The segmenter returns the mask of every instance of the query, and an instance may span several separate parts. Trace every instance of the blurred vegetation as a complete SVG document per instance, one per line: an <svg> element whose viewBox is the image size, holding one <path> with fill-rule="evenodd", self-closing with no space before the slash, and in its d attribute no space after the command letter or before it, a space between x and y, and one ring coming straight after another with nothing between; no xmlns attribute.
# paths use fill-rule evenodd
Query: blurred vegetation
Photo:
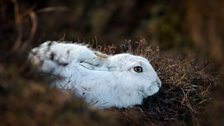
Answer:
<svg viewBox="0 0 224 126"><path fill-rule="evenodd" d="M0 98L0 121L0 125L100 125L116 125L121 121L128 125L222 125L224 116L223 90L224 50L223 51L224 31L224 0L218 0L214 1L190 0L181 1L175 0L170 1L164 0L124 0L120 1L98 0L93 1L89 0L66 0L62 1L58 0L34 0L30 1L24 0L0 0ZM156 69L164 84L162 88L158 94L151 97L147 98L143 105L121 110L113 109L103 111L103 113L111 113L107 116L103 115L98 111L91 109L80 100L69 95L65 99L64 94L57 90L49 88L46 81L39 78L35 72L29 72L27 66L30 66L26 62L27 53L30 49L46 40L64 40L89 43L97 50L110 54L124 52L128 52L144 56L148 58ZM160 45L154 48L147 45Z"/></svg>
<svg viewBox="0 0 224 126"><path fill-rule="evenodd" d="M14 7L13 3L5 0L3 0L2 5L1 18L5 27L6 25L8 30L11 25L11 30L13 30L13 18L18 18L19 14L24 16L20 19L16 20L17 24L17 36L19 32L24 32L21 38L28 36L34 26L37 25L35 29L35 41L41 42L47 39L59 39L62 37L67 40L72 40L91 41L95 39L102 43L118 43L125 39L133 39L146 38L153 42L159 43L161 48L185 47L192 45L189 41L184 23L184 6L177 0L170 2L163 0L156 1L154 0L147 1L147 0L140 1L136 0L111 1L107 0L98 0L94 1L86 0L78 0L74 1L70 0L61 1L57 0L39 1L24 1L22 0L15 3L19 8L18 12L13 12ZM10 25L5 24L11 19ZM0 39L7 39L5 36ZM17 16L13 14L18 13Z"/></svg>
<svg viewBox="0 0 224 126"><path fill-rule="evenodd" d="M38 77L36 73L27 71L28 70L28 66L20 68L13 66L8 67L7 70L3 67L5 66L1 64L0 69L0 81L1 79L0 88L0 124L2 126L34 126L41 125L50 126L48 125L55 126L62 125L88 126L86 125L98 126L103 125L101 126L109 125L114 126L119 124L115 117L113 117L90 108L80 99L74 97L74 93L70 92L63 93L55 89L49 87L45 82L43 78Z"/></svg>

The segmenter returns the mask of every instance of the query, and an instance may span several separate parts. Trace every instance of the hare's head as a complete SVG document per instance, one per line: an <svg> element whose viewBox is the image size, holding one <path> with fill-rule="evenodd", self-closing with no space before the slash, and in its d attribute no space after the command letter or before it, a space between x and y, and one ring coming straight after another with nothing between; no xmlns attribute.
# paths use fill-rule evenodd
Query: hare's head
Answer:
<svg viewBox="0 0 224 126"><path fill-rule="evenodd" d="M109 65L109 69L114 72L114 74L117 78L121 85L128 90L138 91L136 92L144 97L150 96L154 94L159 91L159 89L161 86L161 82L156 72L153 68L152 66L147 59L144 58L139 56L135 56L130 54L120 54L112 56L109 59L110 63Z"/></svg>

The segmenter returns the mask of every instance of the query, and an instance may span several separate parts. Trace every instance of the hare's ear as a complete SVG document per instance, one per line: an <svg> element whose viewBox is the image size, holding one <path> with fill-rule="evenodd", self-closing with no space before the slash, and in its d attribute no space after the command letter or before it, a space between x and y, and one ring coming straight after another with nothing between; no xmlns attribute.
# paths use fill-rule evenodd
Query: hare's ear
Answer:
<svg viewBox="0 0 224 126"><path fill-rule="evenodd" d="M103 66L103 62L99 60L95 59L90 59L82 61L80 63L81 66L87 69L92 70L104 71L108 71L108 69L107 68Z"/></svg>
<svg viewBox="0 0 224 126"><path fill-rule="evenodd" d="M81 62L80 65L85 68L90 70L94 70L94 66L85 62Z"/></svg>
<svg viewBox="0 0 224 126"><path fill-rule="evenodd" d="M118 70L118 67L114 65L110 65L107 67L109 71L114 71Z"/></svg>
<svg viewBox="0 0 224 126"><path fill-rule="evenodd" d="M92 58L90 59L86 59L82 61L79 62L82 63L86 63L93 66L98 67L102 66L104 63L104 61L100 59L96 58Z"/></svg>

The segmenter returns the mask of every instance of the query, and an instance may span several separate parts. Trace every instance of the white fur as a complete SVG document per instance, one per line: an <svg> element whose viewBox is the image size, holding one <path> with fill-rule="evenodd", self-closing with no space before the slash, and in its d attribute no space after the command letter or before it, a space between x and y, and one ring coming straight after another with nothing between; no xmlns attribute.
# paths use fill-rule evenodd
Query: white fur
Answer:
<svg viewBox="0 0 224 126"><path fill-rule="evenodd" d="M112 56L107 56L99 52L95 52L83 45L77 44L52 42L48 41L36 48L32 49L29 58L34 65L39 66L40 71L54 75L62 77L62 79L54 81L54 85L61 89L66 89L73 90L78 96L82 97L89 103L99 108L106 108L113 107L124 108L132 106L138 104L142 103L143 99L154 94L158 91L161 86L161 82L152 66L148 61L148 60L142 57L129 54L119 54ZM135 66L140 66L143 68L143 72L139 73L135 72L134 69ZM52 52L55 55L52 58Z"/></svg>

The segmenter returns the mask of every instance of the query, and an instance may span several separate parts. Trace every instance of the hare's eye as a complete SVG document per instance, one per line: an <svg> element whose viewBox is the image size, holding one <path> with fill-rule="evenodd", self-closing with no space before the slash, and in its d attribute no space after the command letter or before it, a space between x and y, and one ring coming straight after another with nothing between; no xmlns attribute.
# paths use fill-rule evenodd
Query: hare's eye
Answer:
<svg viewBox="0 0 224 126"><path fill-rule="evenodd" d="M134 66L134 71L138 73L139 73L143 72L143 68L140 66L136 66L135 68Z"/></svg>

